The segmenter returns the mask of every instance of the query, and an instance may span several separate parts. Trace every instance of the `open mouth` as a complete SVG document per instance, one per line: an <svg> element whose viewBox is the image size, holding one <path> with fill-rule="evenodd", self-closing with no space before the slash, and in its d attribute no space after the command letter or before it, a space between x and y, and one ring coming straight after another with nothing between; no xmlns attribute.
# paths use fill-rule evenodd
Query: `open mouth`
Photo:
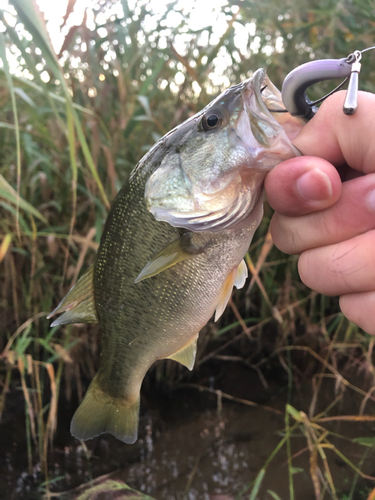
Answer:
<svg viewBox="0 0 375 500"><path fill-rule="evenodd" d="M264 69L260 68L254 74L252 80L252 86L256 105L260 112L264 113L270 116L267 108L264 102L264 98L263 93L267 88L266 77L266 73Z"/></svg>

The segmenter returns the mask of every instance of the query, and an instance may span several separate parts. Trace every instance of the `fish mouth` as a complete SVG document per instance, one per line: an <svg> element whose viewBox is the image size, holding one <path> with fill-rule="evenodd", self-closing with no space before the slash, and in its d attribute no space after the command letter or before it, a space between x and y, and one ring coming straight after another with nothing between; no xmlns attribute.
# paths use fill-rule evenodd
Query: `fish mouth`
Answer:
<svg viewBox="0 0 375 500"><path fill-rule="evenodd" d="M222 131L222 143L217 141L215 153L222 148L222 157L217 161L225 165L224 159L232 156L236 159L231 168L226 168L224 174L212 160L212 170L202 176L197 164L197 173L186 168L179 147L170 153L155 172L151 175L146 184L145 199L148 210L152 213L156 220L166 222L175 227L188 229L195 232L204 231L218 232L238 225L251 214L261 195L264 178L267 172L283 159L276 145L283 130L268 109L265 101L273 96L277 90L269 80L264 69L258 69L248 80L225 91L197 116L199 122L202 114L208 110L214 110L218 103L228 102L228 108L232 113L227 126ZM291 143L287 140L288 157L296 156L291 151ZM208 142L201 147L210 147ZM184 160L193 163L193 159Z"/></svg>

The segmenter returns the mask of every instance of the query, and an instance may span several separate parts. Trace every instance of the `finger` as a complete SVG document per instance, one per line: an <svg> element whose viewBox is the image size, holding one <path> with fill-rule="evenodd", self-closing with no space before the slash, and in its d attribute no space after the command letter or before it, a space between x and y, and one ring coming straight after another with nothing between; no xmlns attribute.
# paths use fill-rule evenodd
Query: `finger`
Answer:
<svg viewBox="0 0 375 500"><path fill-rule="evenodd" d="M340 307L344 315L351 321L352 321L369 334L375 335L375 290L370 292L367 292L344 295L340 297Z"/></svg>
<svg viewBox="0 0 375 500"><path fill-rule="evenodd" d="M346 163L351 167L364 173L375 172L375 142L373 138L375 134L375 122L373 118L375 109L375 94L364 92L358 92L358 108L354 115L348 116L343 113L343 105L346 94L345 90L334 94L326 99L312 120L305 125L293 142L305 155L318 156L325 159L336 166Z"/></svg>
<svg viewBox="0 0 375 500"><path fill-rule="evenodd" d="M340 196L341 190L341 181L338 173L335 167L325 160L315 157L298 157L283 162L276 166L267 176L265 182L265 187L268 201L275 211L288 216L300 216L315 211L324 209L334 204Z"/></svg>
<svg viewBox="0 0 375 500"><path fill-rule="evenodd" d="M309 250L302 253L299 259L298 266L300 276L302 280L307 286L320 293L327 295L341 295L352 293L372 291L374 289L375 277L375 253L373 250L375 246L375 230L373 230L349 240L336 244Z"/></svg>
<svg viewBox="0 0 375 500"><path fill-rule="evenodd" d="M343 183L341 197L335 204L325 210L298 217L289 217L276 213L273 218L270 225L273 241L278 248L286 253L293 254L298 254L308 249L330 245L359 235L375 228L375 174L369 174Z"/></svg>

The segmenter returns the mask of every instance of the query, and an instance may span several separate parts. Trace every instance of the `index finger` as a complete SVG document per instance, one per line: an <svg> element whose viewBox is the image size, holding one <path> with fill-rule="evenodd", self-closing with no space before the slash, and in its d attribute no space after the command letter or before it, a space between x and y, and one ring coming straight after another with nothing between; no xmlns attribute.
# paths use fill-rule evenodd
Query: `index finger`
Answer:
<svg viewBox="0 0 375 500"><path fill-rule="evenodd" d="M363 173L375 172L375 140L375 122L374 118L375 108L375 94L364 92L358 92L358 108L354 115L348 116L343 113L343 108L346 92L340 91L329 97L322 105L313 119L304 126L298 136L294 139L293 143L304 155L321 157L337 167L346 163L351 167Z"/></svg>

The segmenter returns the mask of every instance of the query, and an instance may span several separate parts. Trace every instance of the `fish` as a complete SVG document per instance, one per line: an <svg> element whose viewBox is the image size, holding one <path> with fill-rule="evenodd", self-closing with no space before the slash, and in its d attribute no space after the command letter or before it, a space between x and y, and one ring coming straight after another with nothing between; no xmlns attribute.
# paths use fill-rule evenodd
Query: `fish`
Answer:
<svg viewBox="0 0 375 500"><path fill-rule="evenodd" d="M56 326L71 323L99 323L101 335L100 366L71 422L71 434L80 439L90 439L107 432L127 444L137 441L141 386L144 376L156 360L173 359L192 371L194 365L198 335L203 326L215 315L215 321L221 316L230 298L233 287L242 288L248 275L244 257L263 215L263 184L266 174L281 161L300 154L290 140L304 124L285 112L280 93L267 76L263 69L259 69L248 79L227 89L202 110L163 136L139 162L113 201L106 221L97 255L94 263L49 316L61 314L51 325Z"/></svg>

